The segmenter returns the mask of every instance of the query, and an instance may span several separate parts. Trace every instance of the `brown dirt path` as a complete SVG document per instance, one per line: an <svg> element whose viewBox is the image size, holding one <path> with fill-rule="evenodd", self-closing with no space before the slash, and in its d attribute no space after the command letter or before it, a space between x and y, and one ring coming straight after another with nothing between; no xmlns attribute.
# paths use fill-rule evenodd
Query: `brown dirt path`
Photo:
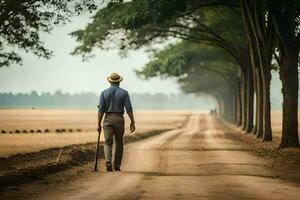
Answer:
<svg viewBox="0 0 300 200"><path fill-rule="evenodd" d="M232 200L237 199L252 199L271 200L287 199L291 200L300 198L300 187L296 184L281 180L277 178L276 174L269 170L271 162L249 153L247 147L241 143L227 138L224 132L224 127L218 123L216 119L211 116L203 114L196 114L189 118L187 125L183 128L169 131L153 137L126 145L125 150L125 155L122 168L122 172L114 172L110 173L104 172L103 161L101 163L102 168L99 173L89 173L66 184L61 187L50 187L47 189L36 184L33 190L35 194L29 199L52 199L61 200L70 199L74 200L79 199L177 199L228 199ZM22 199L26 199L23 195Z"/></svg>

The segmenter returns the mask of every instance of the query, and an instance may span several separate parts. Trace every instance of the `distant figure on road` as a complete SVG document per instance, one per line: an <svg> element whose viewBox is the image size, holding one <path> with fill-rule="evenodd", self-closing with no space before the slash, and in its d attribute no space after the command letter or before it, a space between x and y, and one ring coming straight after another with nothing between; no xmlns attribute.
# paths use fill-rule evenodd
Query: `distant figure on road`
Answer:
<svg viewBox="0 0 300 200"><path fill-rule="evenodd" d="M211 109L210 112L211 115L217 115L217 109Z"/></svg>
<svg viewBox="0 0 300 200"><path fill-rule="evenodd" d="M107 79L111 86L107 89L102 92L100 96L98 116L98 130L101 130L101 125L102 119L105 113L104 121L103 122L103 126L105 141L104 150L106 162L106 167L107 171L113 171L112 166L112 152L113 136L115 136L116 146L115 150L114 165L114 171L120 171L120 169L123 153L123 146L124 124L124 116L123 118L124 110L124 106L130 119L130 129L131 133L135 131L135 124L132 107L129 95L127 91L119 87L120 83L123 79L120 75L116 73L112 73Z"/></svg>

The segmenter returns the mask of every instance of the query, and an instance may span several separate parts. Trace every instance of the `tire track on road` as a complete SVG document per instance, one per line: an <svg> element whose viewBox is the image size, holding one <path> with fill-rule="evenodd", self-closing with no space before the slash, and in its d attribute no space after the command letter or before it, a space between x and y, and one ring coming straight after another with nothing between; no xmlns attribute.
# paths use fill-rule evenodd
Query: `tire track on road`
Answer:
<svg viewBox="0 0 300 200"><path fill-rule="evenodd" d="M151 138L152 142L151 140L147 145L147 141L146 140L146 144L141 144L145 150L146 149L151 148L153 152L153 149L157 154L156 156L158 160L159 160L155 170L153 171L126 171L126 173L134 173L141 174L142 176L141 180L139 183L135 192L133 192L134 198L136 200L140 199L144 199L144 195L148 192L144 189L144 185L151 181L157 176L159 176L159 174L165 174L167 170L168 166L169 158L168 153L168 149L185 133L189 131L194 127L197 122L197 116L192 115L189 119L186 124L183 128L168 132L161 135L156 138ZM131 195L129 194L125 196L127 198ZM157 140L161 141L162 142L157 142ZM119 198L122 199L126 199L124 198Z"/></svg>

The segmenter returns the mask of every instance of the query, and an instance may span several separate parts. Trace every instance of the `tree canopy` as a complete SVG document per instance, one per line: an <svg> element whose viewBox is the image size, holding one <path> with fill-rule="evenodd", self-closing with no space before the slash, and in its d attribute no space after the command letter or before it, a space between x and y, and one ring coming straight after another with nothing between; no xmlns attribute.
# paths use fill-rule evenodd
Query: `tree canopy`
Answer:
<svg viewBox="0 0 300 200"><path fill-rule="evenodd" d="M239 12L231 8L222 6L222 9L210 6L217 5L232 5L231 1L224 2L222 1L179 1L175 0L171 1L152 1L135 0L135 1L123 3L112 3L97 12L90 24L84 29L73 32L72 34L80 44L72 53L76 55L80 54L88 57L94 48L110 48L114 44L121 49L131 48L135 49L142 46L146 46L154 42L168 39L172 37L201 42L208 42L216 44L222 44L225 49L226 45L230 46L231 43L244 42L238 35L243 36L242 21ZM230 23L228 23L228 18L230 18Z"/></svg>
<svg viewBox="0 0 300 200"><path fill-rule="evenodd" d="M52 29L54 25L61 24L67 22L72 15L77 14L85 10L93 11L97 8L93 0L16 0L1 0L0 3L0 67L7 66L13 63L22 64L22 59L19 54L19 50L24 50L27 52L31 52L37 56L47 58L51 56L53 52L44 47L44 45L40 38L40 33L43 32L49 33Z"/></svg>

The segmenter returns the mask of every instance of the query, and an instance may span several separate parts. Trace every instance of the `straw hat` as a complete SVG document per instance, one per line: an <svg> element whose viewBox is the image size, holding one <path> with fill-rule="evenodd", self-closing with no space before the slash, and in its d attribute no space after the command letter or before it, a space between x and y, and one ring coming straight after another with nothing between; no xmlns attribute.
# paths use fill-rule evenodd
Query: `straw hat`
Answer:
<svg viewBox="0 0 300 200"><path fill-rule="evenodd" d="M114 83L121 82L123 80L123 76L122 78L118 73L112 73L108 78L107 76L107 80L110 82Z"/></svg>

